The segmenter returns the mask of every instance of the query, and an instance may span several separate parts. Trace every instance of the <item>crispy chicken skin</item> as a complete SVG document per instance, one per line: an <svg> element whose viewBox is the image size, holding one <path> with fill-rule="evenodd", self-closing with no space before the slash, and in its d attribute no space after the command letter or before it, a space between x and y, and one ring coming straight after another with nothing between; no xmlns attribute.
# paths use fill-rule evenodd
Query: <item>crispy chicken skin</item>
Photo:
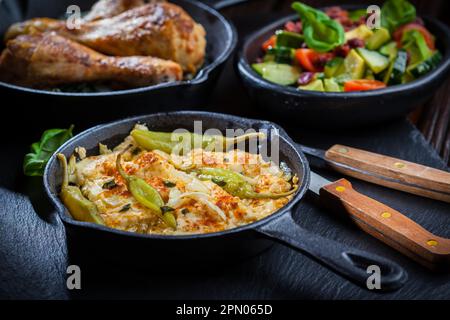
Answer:
<svg viewBox="0 0 450 320"><path fill-rule="evenodd" d="M204 61L206 43L204 27L198 24L179 6L166 2L156 1L126 11L116 16L89 22L82 23L80 28L71 30L66 27L65 21L46 18L37 18L12 25L6 34L6 39L11 39L21 34L31 34L48 31L53 31L63 36L81 43L104 54L119 56L152 56L174 61L180 64L185 72L195 73Z"/></svg>
<svg viewBox="0 0 450 320"><path fill-rule="evenodd" d="M113 17L124 12L128 10L145 4L145 0L100 0L94 4L89 12L84 16L83 21L93 21Z"/></svg>
<svg viewBox="0 0 450 320"><path fill-rule="evenodd" d="M163 82L182 80L182 71L180 65L174 62L157 58L136 56L128 57L112 57L106 56L71 40L52 33L30 35L22 35L7 42L7 47L3 52L0 58L0 80L30 87L45 88L57 85L75 83L105 81L122 84L127 87L137 87L151 85Z"/></svg>

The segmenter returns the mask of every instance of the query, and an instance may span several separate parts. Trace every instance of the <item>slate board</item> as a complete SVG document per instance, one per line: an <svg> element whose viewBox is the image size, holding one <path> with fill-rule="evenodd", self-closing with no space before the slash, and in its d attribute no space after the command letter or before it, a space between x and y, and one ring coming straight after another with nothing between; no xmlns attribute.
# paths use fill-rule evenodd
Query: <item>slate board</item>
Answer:
<svg viewBox="0 0 450 320"><path fill-rule="evenodd" d="M308 199L303 201L296 216L297 221L306 228L326 237L385 256L401 264L409 273L409 282L397 292L382 294L364 290L350 283L297 252L277 244L261 255L223 269L217 269L196 274L184 272L154 275L133 266L128 268L109 262L98 261L86 251L85 258L99 266L97 270L82 266L82 290L75 292L66 290L66 269L69 262L64 228L43 193L39 178L23 178L21 171L21 163L30 143L38 139L41 131L45 129L37 124L11 135L12 122L0 130L10 135L2 145L2 156L0 160L0 298L20 299L121 298L158 299L404 299L450 299L450 273L433 274L355 227L351 224L320 208L318 204ZM299 142L312 146L326 148L335 143L341 143L413 161L445 170L444 163L413 126L405 120L361 131L319 132L290 127L285 129ZM450 237L450 205L349 179L359 191L381 201L405 214L432 232L444 237ZM209 110L259 118L265 118L250 102L234 74L233 66L230 60L211 98ZM235 23L242 34L270 20L272 16L258 16L258 20L236 19ZM342 177L332 172L319 172L330 179L337 179Z"/></svg>

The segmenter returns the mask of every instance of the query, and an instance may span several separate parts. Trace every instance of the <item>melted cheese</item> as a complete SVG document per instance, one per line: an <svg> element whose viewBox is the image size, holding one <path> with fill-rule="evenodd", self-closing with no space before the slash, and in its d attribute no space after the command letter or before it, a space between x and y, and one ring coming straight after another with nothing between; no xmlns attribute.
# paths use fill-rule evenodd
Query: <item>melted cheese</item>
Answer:
<svg viewBox="0 0 450 320"><path fill-rule="evenodd" d="M194 160L197 167L203 166L224 168L241 173L253 186L256 192L268 192L277 193L289 191L294 187L284 179L283 172L274 164L263 160L261 156L237 150L225 152L209 152L201 150L195 150L183 157L173 158L161 151L143 151L137 148L131 148L124 154L122 164L127 173L142 178L159 192L165 203L175 209L174 214L177 221L177 229L173 230L164 223L153 212L136 201L127 189L125 182L116 169L115 162L118 154L130 146L137 146L130 136L113 151L101 155L87 157L77 163L75 180L85 196L96 205L107 226L114 228L133 232L167 234L187 234L215 232L243 225L262 219L286 205L292 196L275 199L241 199L228 193L218 185L208 180L202 181L193 173L189 173L179 170L172 163L184 163ZM237 164L231 160L238 160Z"/></svg>

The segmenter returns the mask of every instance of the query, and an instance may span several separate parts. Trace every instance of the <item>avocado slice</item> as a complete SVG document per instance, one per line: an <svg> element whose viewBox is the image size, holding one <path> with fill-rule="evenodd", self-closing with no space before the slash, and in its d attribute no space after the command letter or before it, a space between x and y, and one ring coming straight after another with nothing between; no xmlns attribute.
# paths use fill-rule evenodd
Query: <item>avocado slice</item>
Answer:
<svg viewBox="0 0 450 320"><path fill-rule="evenodd" d="M359 39L366 40L372 36L373 35L373 31L366 26L365 24L362 24L356 28L349 31L345 32L345 40L347 41L351 39L357 38Z"/></svg>
<svg viewBox="0 0 450 320"><path fill-rule="evenodd" d="M372 50L376 50L391 39L391 38L390 34L388 30L384 28L380 28L375 31L372 36L367 39L366 45L367 49Z"/></svg>
<svg viewBox="0 0 450 320"><path fill-rule="evenodd" d="M324 88L326 92L338 92L342 91L341 88L334 78L323 79Z"/></svg>
<svg viewBox="0 0 450 320"><path fill-rule="evenodd" d="M308 84L297 87L301 90L320 91L325 91L324 88L322 80L314 80Z"/></svg>
<svg viewBox="0 0 450 320"><path fill-rule="evenodd" d="M345 72L344 62L344 58L340 57L335 57L326 63L324 69L324 73L327 78L331 78L331 77L339 75Z"/></svg>
<svg viewBox="0 0 450 320"><path fill-rule="evenodd" d="M364 75L365 67L365 63L363 58L357 53L355 49L352 49L344 60L344 66L346 75L347 73L351 78L352 79L361 79Z"/></svg>

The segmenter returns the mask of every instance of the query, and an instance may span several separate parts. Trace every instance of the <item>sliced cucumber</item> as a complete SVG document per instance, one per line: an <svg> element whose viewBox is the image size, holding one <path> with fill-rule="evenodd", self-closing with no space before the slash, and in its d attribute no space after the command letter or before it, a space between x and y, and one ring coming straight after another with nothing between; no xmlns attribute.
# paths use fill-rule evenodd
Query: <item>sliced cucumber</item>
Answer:
<svg viewBox="0 0 450 320"><path fill-rule="evenodd" d="M353 79L361 79L364 75L365 68L365 64L364 59L354 50L356 49L352 49L349 53L344 60L344 66L346 75L347 74Z"/></svg>
<svg viewBox="0 0 450 320"><path fill-rule="evenodd" d="M385 83L388 85L402 84L403 75L405 74L408 59L407 54L404 50L400 50L397 55L397 56L394 61L392 61L388 70L384 76L383 81Z"/></svg>
<svg viewBox="0 0 450 320"><path fill-rule="evenodd" d="M382 54L386 56L391 60L395 59L397 55L398 50L397 47L397 43L393 41L392 41L381 47L379 51Z"/></svg>
<svg viewBox="0 0 450 320"><path fill-rule="evenodd" d="M276 42L277 46L292 48L296 49L301 47L302 43L304 42L304 38L303 35L297 33L281 30L280 30L276 32L276 37L277 35Z"/></svg>
<svg viewBox="0 0 450 320"><path fill-rule="evenodd" d="M271 82L282 85L291 85L296 83L301 73L294 67L290 65L286 64L281 64L270 62L264 62L260 63L252 64L252 68L265 79Z"/></svg>
<svg viewBox="0 0 450 320"><path fill-rule="evenodd" d="M366 47L370 50L376 50L382 46L385 43L391 39L391 38L390 34L388 30L384 28L380 28L375 31L371 37L367 39Z"/></svg>
<svg viewBox="0 0 450 320"><path fill-rule="evenodd" d="M303 90L320 91L324 92L324 88L322 80L315 80L306 85L299 86L298 89Z"/></svg>
<svg viewBox="0 0 450 320"><path fill-rule="evenodd" d="M375 51L371 51L363 48L356 48L357 51L367 64L374 73L377 74L386 69L389 65L389 59L387 58L383 55Z"/></svg>
<svg viewBox="0 0 450 320"><path fill-rule="evenodd" d="M334 78L323 79L324 88L326 92L338 92L342 91L341 88L337 82Z"/></svg>
<svg viewBox="0 0 450 320"><path fill-rule="evenodd" d="M415 78L417 78L424 75L432 70L437 67L437 66L440 62L442 60L442 56L440 52L436 51L432 56L425 60L409 67L407 69L408 73L414 77Z"/></svg>
<svg viewBox="0 0 450 320"><path fill-rule="evenodd" d="M341 57L335 57L326 63L324 69L324 73L327 78L331 78L331 77L339 75L345 72L344 59Z"/></svg>

